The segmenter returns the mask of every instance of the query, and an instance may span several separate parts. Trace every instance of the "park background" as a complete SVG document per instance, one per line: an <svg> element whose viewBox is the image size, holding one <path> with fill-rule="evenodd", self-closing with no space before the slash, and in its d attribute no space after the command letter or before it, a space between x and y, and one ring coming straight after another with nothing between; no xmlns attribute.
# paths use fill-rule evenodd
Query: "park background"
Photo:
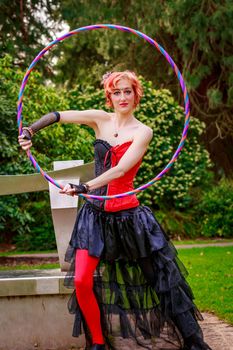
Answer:
<svg viewBox="0 0 233 350"><path fill-rule="evenodd" d="M191 104L191 123L184 149L171 171L160 181L139 195L141 202L150 206L170 237L178 241L198 239L214 242L233 239L233 120L232 115L233 87L233 5L231 1L192 0L186 1L88 1L51 1L9 1L3 0L0 4L0 123L1 175L28 174L34 171L24 151L20 150L17 142L16 105L19 88L27 67L42 48L63 32L90 24L105 23L120 24L140 30L160 43L176 62L183 75L188 88ZM135 112L138 118L154 129L154 136L137 177L136 186L151 180L167 163L178 146L184 120L181 88L172 70L159 52L141 39L130 34L112 30L100 30L79 34L60 43L39 62L31 75L25 92L23 116L25 126L52 110L106 108L100 83L102 75L108 71L128 69L135 71L140 76L144 89L144 95L140 108ZM12 247L18 251L50 251L57 248L50 212L49 196L46 192L0 197L0 245ZM233 322L232 308L230 304L232 289L232 247L207 248L200 250L180 254L187 267L194 270L192 284L199 305ZM85 163L93 160L92 144L95 137L86 126L55 125L35 135L33 152L39 164L46 170L52 170L52 162L56 160L83 159ZM209 300L204 297L208 290ZM222 260L224 265L220 270Z"/></svg>

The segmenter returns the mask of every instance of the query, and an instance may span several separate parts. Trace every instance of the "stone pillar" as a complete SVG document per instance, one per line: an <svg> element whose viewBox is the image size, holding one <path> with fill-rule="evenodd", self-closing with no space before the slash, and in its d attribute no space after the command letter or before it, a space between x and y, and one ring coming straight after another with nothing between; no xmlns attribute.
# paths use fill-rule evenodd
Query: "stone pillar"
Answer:
<svg viewBox="0 0 233 350"><path fill-rule="evenodd" d="M64 195L59 193L60 189L53 185L54 184L49 183L49 187L50 197L52 216L59 258L60 266L62 271L67 271L69 266L64 260L65 251L66 251L74 225L77 212L78 200L78 196L73 196L75 197ZM58 161L54 162L54 170L59 170L64 169L83 164L83 160L73 160L69 161ZM56 178L59 183L63 184L72 183L79 184L79 177L74 178L64 177L60 179Z"/></svg>

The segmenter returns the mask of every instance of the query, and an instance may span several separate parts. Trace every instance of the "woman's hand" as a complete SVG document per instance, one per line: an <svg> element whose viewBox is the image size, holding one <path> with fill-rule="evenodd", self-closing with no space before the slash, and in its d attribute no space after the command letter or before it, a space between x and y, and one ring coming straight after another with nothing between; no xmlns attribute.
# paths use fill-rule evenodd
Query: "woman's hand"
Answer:
<svg viewBox="0 0 233 350"><path fill-rule="evenodd" d="M72 188L70 184L66 184L63 189L59 191L59 193L64 194L71 195L69 196L74 196L75 194L75 188Z"/></svg>
<svg viewBox="0 0 233 350"><path fill-rule="evenodd" d="M23 150L27 151L32 146L32 142L31 139L29 139L25 138L25 135L21 134L23 135L18 136L18 141Z"/></svg>
<svg viewBox="0 0 233 350"><path fill-rule="evenodd" d="M59 193L64 194L70 195L72 196L77 195L83 193L87 193L89 188L90 187L86 184L84 184L80 183L79 185L71 184L66 184L64 187Z"/></svg>

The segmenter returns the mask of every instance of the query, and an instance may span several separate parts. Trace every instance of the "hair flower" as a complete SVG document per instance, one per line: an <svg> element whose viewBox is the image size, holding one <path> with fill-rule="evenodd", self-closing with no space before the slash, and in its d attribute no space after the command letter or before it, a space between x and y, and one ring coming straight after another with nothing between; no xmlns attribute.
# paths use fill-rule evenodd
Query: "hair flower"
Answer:
<svg viewBox="0 0 233 350"><path fill-rule="evenodd" d="M109 71L110 72L106 72L102 77L102 84L108 79L113 72Z"/></svg>

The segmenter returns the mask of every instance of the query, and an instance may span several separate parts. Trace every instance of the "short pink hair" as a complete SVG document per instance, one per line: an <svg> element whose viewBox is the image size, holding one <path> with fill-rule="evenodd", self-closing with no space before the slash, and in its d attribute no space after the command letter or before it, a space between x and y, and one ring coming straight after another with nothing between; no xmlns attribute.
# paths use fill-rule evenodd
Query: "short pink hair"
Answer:
<svg viewBox="0 0 233 350"><path fill-rule="evenodd" d="M134 89L135 99L135 107L138 105L143 95L143 91L142 86L139 80L134 72L129 71L125 70L127 71L119 72L112 72L106 73L103 77L102 84L103 82L105 93L106 101L106 105L110 107L113 107L110 94L112 93L114 88L116 88L116 84L122 79L128 79L132 85L133 91Z"/></svg>

